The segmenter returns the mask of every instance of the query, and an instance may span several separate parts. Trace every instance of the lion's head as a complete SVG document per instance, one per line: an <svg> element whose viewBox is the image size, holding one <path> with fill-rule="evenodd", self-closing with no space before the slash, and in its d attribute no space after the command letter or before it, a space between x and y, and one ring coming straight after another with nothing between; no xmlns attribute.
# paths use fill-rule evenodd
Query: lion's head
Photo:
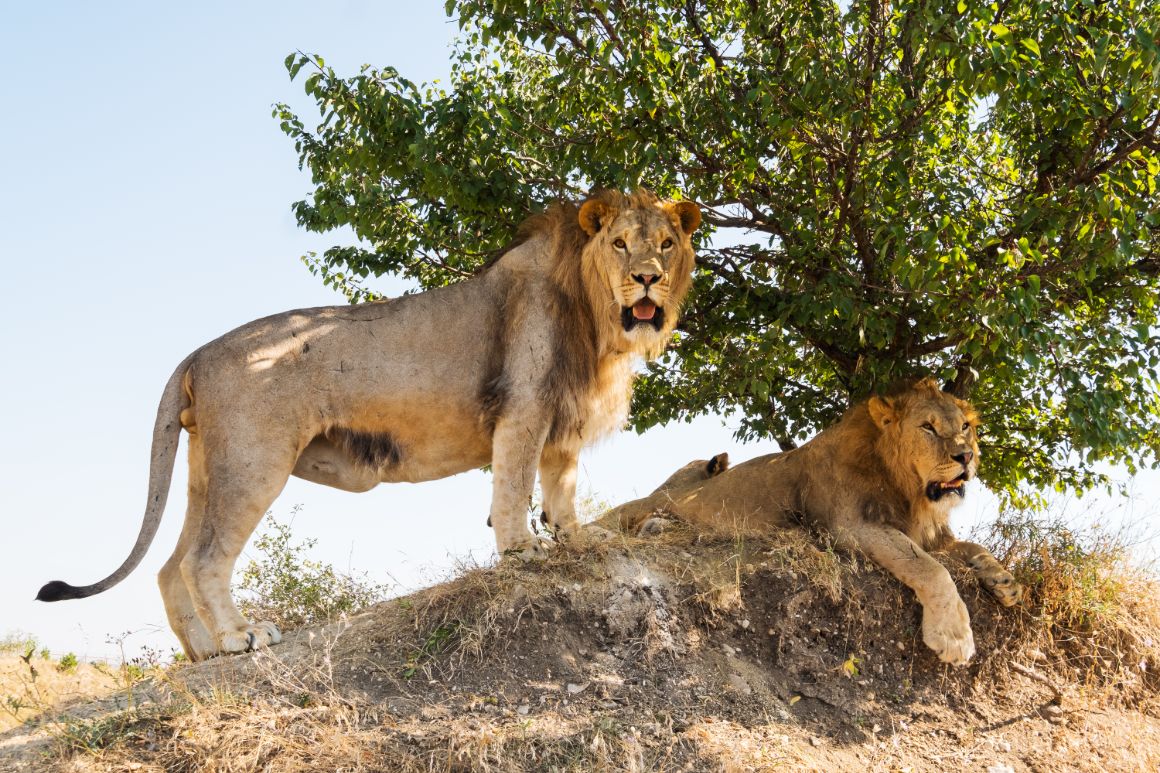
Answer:
<svg viewBox="0 0 1160 773"><path fill-rule="evenodd" d="M595 305L605 307L597 323L613 341L619 340L620 347L652 357L664 348L677 321L680 306L690 288L694 254L690 236L700 224L701 216L698 206L692 202L660 200L650 192L642 190L628 195L613 191L599 191L583 202L577 213L579 225L588 238L582 253L582 271L584 284Z"/></svg>
<svg viewBox="0 0 1160 773"><path fill-rule="evenodd" d="M942 390L933 378L925 378L880 397L872 397L867 404L869 417L880 431L876 445L897 485L945 510L959 502L965 496L965 483L976 475L979 455L976 431L978 415L970 404Z"/></svg>
<svg viewBox="0 0 1160 773"><path fill-rule="evenodd" d="M706 460L700 459L692 461L676 471L659 487L657 491L681 491L718 475L729 469L730 463L728 452L721 452Z"/></svg>

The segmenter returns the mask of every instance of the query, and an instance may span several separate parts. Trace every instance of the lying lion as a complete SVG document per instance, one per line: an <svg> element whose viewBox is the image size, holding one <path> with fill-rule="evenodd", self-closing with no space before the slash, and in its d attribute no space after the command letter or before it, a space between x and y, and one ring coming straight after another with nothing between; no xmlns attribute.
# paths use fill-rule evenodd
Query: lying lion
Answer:
<svg viewBox="0 0 1160 773"><path fill-rule="evenodd" d="M290 311L247 324L198 349L180 364L164 389L154 431L147 506L139 537L128 558L109 578L81 588L57 580L43 587L37 598L47 601L90 596L114 586L137 566L155 535L164 508L181 428L189 433L189 506L177 549L160 572L159 583L170 623L191 660L278 643L281 634L272 623L246 621L230 598L229 583L238 554L290 475L351 491L367 491L381 482L432 480L491 464L494 481L490 515L499 552L533 555L543 550L523 519L538 467L551 527L564 536L577 532L574 498L580 447L622 426L627 414L635 361L657 355L670 340L695 262L690 237L700 223L700 209L690 202L661 201L644 190L630 195L602 191L577 206L565 203L523 224L516 242L478 275L453 285L385 302Z"/></svg>
<svg viewBox="0 0 1160 773"><path fill-rule="evenodd" d="M659 512L687 522L719 529L783 526L803 521L826 528L841 546L859 548L914 591L923 609L923 640L945 662L961 666L975 654L968 613L947 570L926 551L945 551L967 563L981 583L1006 607L1016 604L1023 590L1009 572L982 546L955 539L948 526L949 513L965 497L965 483L975 476L978 462L975 410L967 403L941 391L933 379L925 379L881 397L873 397L851 409L842 420L796 450L762 456L728 469L720 457L686 465L650 496L617 507L597 521L600 526L634 532L655 530Z"/></svg>

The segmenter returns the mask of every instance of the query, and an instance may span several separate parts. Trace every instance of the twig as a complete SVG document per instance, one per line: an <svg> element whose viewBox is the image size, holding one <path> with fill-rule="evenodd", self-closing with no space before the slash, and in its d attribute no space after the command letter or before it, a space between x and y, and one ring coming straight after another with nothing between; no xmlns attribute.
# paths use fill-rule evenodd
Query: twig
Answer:
<svg viewBox="0 0 1160 773"><path fill-rule="evenodd" d="M1012 669L1030 679L1039 682L1049 688L1053 694L1052 702L1058 705L1062 703L1063 695L1058 686L1047 677L1032 668L1022 665L1016 662L1008 663Z"/></svg>

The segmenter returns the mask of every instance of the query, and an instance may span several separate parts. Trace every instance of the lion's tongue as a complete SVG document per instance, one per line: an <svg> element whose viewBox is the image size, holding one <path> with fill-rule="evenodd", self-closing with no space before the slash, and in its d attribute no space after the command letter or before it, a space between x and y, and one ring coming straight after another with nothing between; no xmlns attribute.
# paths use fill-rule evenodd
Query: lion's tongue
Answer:
<svg viewBox="0 0 1160 773"><path fill-rule="evenodd" d="M651 320L655 314L657 307L655 303L650 298L643 298L632 306L633 316L639 320Z"/></svg>

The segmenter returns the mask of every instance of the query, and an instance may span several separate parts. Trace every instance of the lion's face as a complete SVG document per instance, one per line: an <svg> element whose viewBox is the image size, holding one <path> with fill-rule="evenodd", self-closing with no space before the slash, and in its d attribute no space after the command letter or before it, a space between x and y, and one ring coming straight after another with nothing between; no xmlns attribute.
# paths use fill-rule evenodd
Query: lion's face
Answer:
<svg viewBox="0 0 1160 773"><path fill-rule="evenodd" d="M694 203L658 201L617 210L601 199L590 199L580 208L580 224L591 238L586 253L593 262L598 281L606 286L613 299L619 328L633 348L648 349L664 343L675 325L680 306L690 286L694 257L690 236L700 224L700 210Z"/></svg>
<svg viewBox="0 0 1160 773"><path fill-rule="evenodd" d="M965 495L965 483L977 475L979 452L976 433L977 415L969 404L941 391L935 381L926 379L901 395L871 399L868 407L874 421L882 430L884 438L899 452L895 455L912 468L908 471L922 486L922 495L931 502L947 508L955 506Z"/></svg>

